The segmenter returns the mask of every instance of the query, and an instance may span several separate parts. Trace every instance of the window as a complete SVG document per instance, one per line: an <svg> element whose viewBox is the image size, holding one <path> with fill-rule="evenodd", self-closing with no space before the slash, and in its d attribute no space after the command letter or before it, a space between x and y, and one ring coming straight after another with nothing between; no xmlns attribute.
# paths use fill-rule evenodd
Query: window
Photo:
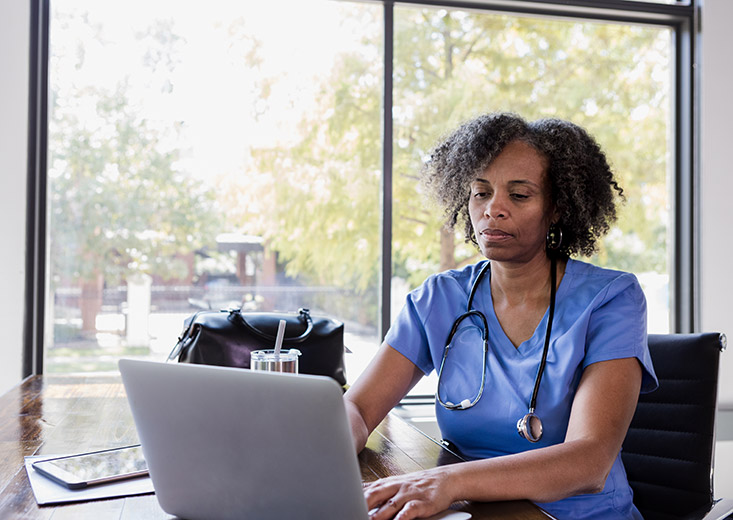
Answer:
<svg viewBox="0 0 733 520"><path fill-rule="evenodd" d="M655 332L667 331L669 322L668 293L671 187L669 180L675 159L669 137L672 133L672 31L668 28L471 12L434 8L397 7L395 11L394 163L396 200L394 233L395 251L395 272L406 279L411 289L430 273L478 261L481 255L474 247L463 243L462 233L440 239L440 211L423 205L416 187L415 174L429 149L441 135L471 117L487 111L513 111L529 119L556 117L570 120L590 130L606 152L624 188L626 202L620 209L619 221L592 262L600 265L630 271L639 275L650 302L650 329Z"/></svg>
<svg viewBox="0 0 733 520"><path fill-rule="evenodd" d="M477 262L483 257L475 247L464 242L462 228L454 234L441 229L441 210L425 205L414 176L431 147L442 134L469 118L487 111L513 111L529 119L556 117L568 119L588 129L604 148L623 186L627 203L620 209L618 221L592 262L603 266L636 272L648 298L650 332L667 332L669 327L670 189L669 179L674 159L668 137L672 134L671 103L672 31L665 27L564 20L437 8L396 7L395 11L394 76L394 213L393 236L395 289L405 292L421 283L428 274ZM436 387L434 380L423 380L420 392Z"/></svg>
<svg viewBox="0 0 733 520"><path fill-rule="evenodd" d="M199 308L238 306L255 310L294 310L303 306L346 322L348 377L352 381L370 359L380 341L382 283L388 284L393 316L407 293L431 273L478 260L477 252L456 234L441 232L440 211L426 205L416 178L421 160L440 135L476 113L497 110L513 110L528 118L563 117L585 126L599 139L622 182L628 202L594 262L636 272L648 296L651 332L668 331L675 285L671 277L677 237L677 179L684 174L674 143L680 133L679 93L674 90L681 15L673 5L667 18L604 20L552 15L427 6L319 0L243 3L219 1L203 5L173 2L102 4L89 0L51 0L48 118L48 212L45 366L48 372L113 370L119 355L164 358L172 347L186 317ZM383 71L393 70L391 167L393 197L391 237L392 268L385 278L380 261L383 98ZM385 48L395 55L385 70ZM428 392L430 381L415 391Z"/></svg>
<svg viewBox="0 0 733 520"><path fill-rule="evenodd" d="M376 277L379 254L380 133L382 9L377 5L324 2L268 2L244 10L240 2L214 2L205 6L166 1L110 4L73 0L56 0L52 6L49 132L49 283L47 371L112 369L118 355L164 356L171 348L186 316L200 308L242 307L253 310L293 310L306 306L314 313L337 315L349 324L349 347L378 343Z"/></svg>

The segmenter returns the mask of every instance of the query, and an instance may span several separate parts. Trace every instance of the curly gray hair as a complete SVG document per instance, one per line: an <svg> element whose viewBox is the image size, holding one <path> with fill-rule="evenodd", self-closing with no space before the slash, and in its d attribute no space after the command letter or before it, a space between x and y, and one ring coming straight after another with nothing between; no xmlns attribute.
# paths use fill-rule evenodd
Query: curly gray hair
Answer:
<svg viewBox="0 0 733 520"><path fill-rule="evenodd" d="M477 244L468 209L470 184L502 151L510 142L519 140L527 143L547 158L551 200L558 218L555 223L562 229L563 237L560 253L565 256L580 254L591 255L596 249L598 239L604 235L616 218L616 196L623 198L623 191L616 181L603 152L593 137L582 128L570 122L558 119L543 119L529 123L519 116L509 113L493 113L480 116L463 124L435 147L422 169L422 179L428 190L444 209L448 226L452 228L461 220L464 225L466 242Z"/></svg>

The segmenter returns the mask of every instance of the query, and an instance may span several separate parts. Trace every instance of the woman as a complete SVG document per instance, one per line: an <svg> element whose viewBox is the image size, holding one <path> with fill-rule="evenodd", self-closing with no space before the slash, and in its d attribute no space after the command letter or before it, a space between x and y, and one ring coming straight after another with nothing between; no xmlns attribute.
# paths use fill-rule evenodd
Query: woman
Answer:
<svg viewBox="0 0 733 520"><path fill-rule="evenodd" d="M512 114L490 114L464 124L435 149L423 171L426 184L446 210L449 225L464 221L467 241L474 242L488 261L431 276L407 297L407 301L370 366L344 396L357 450L363 449L369 434L422 376L436 370L439 374L436 415L442 434L468 462L380 480L365 487L365 495L374 520L423 518L441 511L457 500L491 501L529 498L560 519L638 518L619 453L641 391L650 391L657 386L646 343L646 302L635 276L568 259L571 254L590 254L615 217L615 196L623 195L598 145L583 129L562 120L542 120L530 124Z"/></svg>

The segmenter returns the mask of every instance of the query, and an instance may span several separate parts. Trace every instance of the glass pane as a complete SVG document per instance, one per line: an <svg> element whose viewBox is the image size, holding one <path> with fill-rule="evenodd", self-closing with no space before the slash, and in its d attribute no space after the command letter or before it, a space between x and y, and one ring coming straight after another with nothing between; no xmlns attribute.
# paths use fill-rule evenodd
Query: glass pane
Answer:
<svg viewBox="0 0 733 520"><path fill-rule="evenodd" d="M382 9L379 5L329 1L216 2L134 1L121 3L75 0L52 1L49 124L49 242L46 365L47 371L114 370L119 355L164 359L180 335L184 318L199 309L242 305L245 309L295 311L301 306L345 321L351 363L372 354L378 342L379 190L381 161ZM352 381L357 368L347 367Z"/></svg>
<svg viewBox="0 0 733 520"><path fill-rule="evenodd" d="M425 155L438 138L468 118L489 111L513 111L529 119L556 117L568 119L587 128L600 142L621 181L627 201L621 208L617 226L609 233L593 263L635 272L638 276L648 297L650 331L668 330L671 215L669 176L675 160L669 138L673 133L671 114L671 31L666 28L590 22L577 22L440 9L399 7L395 11L394 133L395 137L394 167L395 175L394 256L395 287L403 294L423 281L428 274L480 260L480 253L459 236L441 232L441 210L426 206L415 176Z"/></svg>

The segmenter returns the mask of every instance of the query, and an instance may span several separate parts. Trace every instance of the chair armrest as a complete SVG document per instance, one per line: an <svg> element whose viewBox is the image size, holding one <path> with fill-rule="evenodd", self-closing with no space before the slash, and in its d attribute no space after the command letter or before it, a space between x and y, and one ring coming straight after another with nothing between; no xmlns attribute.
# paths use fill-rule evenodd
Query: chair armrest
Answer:
<svg viewBox="0 0 733 520"><path fill-rule="evenodd" d="M690 520L722 520L727 518L733 514L733 499L724 498L714 501L710 506L698 511L694 514L687 517Z"/></svg>

